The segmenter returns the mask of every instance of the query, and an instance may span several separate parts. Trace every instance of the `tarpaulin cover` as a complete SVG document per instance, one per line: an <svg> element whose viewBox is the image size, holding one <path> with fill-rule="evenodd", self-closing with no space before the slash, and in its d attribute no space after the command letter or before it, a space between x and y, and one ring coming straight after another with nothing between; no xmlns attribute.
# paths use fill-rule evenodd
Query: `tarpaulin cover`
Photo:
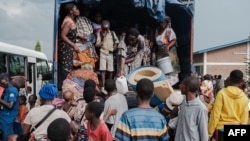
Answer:
<svg viewBox="0 0 250 141"><path fill-rule="evenodd" d="M175 5L179 7L184 10L188 10L186 11L192 15L190 15L192 18L193 14L193 5L185 6L180 2L177 0L56 0L60 3L74 2L84 4L82 5L99 6L99 5L104 6L105 4L105 8L107 5L107 8L113 8L113 6L118 7L120 8L115 8L122 11L124 9L128 11L129 12L130 11L132 7L140 9L142 9L146 8L147 10L147 14L157 20L157 21L164 17L167 12L168 11L170 11L165 7L171 5ZM117 13L112 13L115 14Z"/></svg>

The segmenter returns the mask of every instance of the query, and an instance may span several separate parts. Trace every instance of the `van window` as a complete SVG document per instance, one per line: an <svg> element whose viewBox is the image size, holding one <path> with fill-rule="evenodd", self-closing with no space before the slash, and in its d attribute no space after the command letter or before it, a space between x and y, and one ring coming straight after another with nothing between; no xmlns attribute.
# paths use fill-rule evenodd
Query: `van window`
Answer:
<svg viewBox="0 0 250 141"><path fill-rule="evenodd" d="M25 57L17 55L9 55L9 63L8 67L10 76L20 75L25 76Z"/></svg>
<svg viewBox="0 0 250 141"><path fill-rule="evenodd" d="M0 73L4 73L7 72L6 67L6 55L2 53L0 53Z"/></svg>
<svg viewBox="0 0 250 141"><path fill-rule="evenodd" d="M37 60L37 76L38 78L40 74L41 75L47 73L49 70L49 68L46 60L38 59Z"/></svg>

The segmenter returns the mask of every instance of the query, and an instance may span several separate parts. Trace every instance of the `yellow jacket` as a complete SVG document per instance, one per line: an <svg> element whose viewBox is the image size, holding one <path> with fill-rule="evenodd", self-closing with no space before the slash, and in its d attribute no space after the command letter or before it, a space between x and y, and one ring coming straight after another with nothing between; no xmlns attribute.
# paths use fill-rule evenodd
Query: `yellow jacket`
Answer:
<svg viewBox="0 0 250 141"><path fill-rule="evenodd" d="M215 99L211 113L208 126L209 137L211 137L216 129L223 129L224 125L231 124L247 124L248 122L248 102L249 100L246 95L242 90L237 87L233 86L228 86L227 88L223 88L223 89L219 91Z"/></svg>

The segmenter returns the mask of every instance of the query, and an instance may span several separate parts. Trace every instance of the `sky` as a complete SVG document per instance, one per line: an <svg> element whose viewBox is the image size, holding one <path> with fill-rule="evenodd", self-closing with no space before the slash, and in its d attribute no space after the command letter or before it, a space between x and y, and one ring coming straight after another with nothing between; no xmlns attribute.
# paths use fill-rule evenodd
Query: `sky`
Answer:
<svg viewBox="0 0 250 141"><path fill-rule="evenodd" d="M42 48L42 52L44 52L50 60L52 59L53 45L54 0L0 0L0 20L1 18L0 27L0 41L32 49L34 49L37 41L39 41ZM213 47L238 41L244 39L248 38L250 35L250 0L239 0L241 1L233 0L195 0L194 30L194 51L198 51L204 49Z"/></svg>
<svg viewBox="0 0 250 141"><path fill-rule="evenodd" d="M195 3L194 27L194 52L200 50L218 46L246 39L250 36L250 0L196 0Z"/></svg>
<svg viewBox="0 0 250 141"><path fill-rule="evenodd" d="M53 37L54 5L54 0L0 0L0 20L1 18L0 27L0 41L24 47L31 49L34 49L38 40L40 43L42 48L42 52L46 54L49 59L52 59L53 43Z"/></svg>

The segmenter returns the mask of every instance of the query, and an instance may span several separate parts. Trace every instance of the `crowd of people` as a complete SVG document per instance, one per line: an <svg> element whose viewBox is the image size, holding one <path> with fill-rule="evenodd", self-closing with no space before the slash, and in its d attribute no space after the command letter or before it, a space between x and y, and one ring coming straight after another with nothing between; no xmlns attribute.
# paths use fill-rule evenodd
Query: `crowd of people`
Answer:
<svg viewBox="0 0 250 141"><path fill-rule="evenodd" d="M118 93L114 77L125 76L138 67L152 64L151 49L155 42L157 59L169 56L174 71L168 74L169 78L177 78L180 71L179 61L177 53L177 42L175 33L171 26L171 20L168 16L160 21L155 33L154 41L149 40L140 34L138 29L130 27L123 30L120 36L117 36L115 31L112 31L110 21L103 19L102 14L97 12L93 22L88 17L88 9L80 12L77 6L73 3L69 3L64 5L63 9L66 14L61 23L58 42L59 76L58 86L51 84L47 84L43 85L38 94L33 94L31 87L25 86L26 82L25 78L20 76L16 77L10 77L7 73L0 74L0 85L2 90L0 101L0 132L2 141L21 141L32 140L41 141L45 140L56 141L115 141L146 140L153 141L157 140L170 141L206 141L210 140L223 141L223 126L229 124L248 124L249 114L247 93L244 90L243 72L237 69L231 71L225 82L220 75L217 77L207 74L201 78L191 75L186 77L180 81L179 90L176 90L167 97L166 101L154 107L150 103L154 93L154 83L150 80L146 78L142 78L137 82L135 91L137 103L137 107L129 109L127 100L125 95ZM19 93L20 88L26 88L25 96ZM60 90L62 94L62 98L56 98Z"/></svg>
<svg viewBox="0 0 250 141"><path fill-rule="evenodd" d="M68 91L63 94L63 99L54 98L58 93L57 87L53 84L45 84L39 92L39 105L35 106L31 106L28 112L26 104L26 96L19 94L19 89L25 87L25 79L22 77L17 78L9 77L7 73L0 74L0 83L2 88L4 88L3 97L0 101L1 106L0 115L0 128L3 141L22 140L39 140L64 141L73 140L108 141L145 140L164 140L168 141L209 140L223 141L224 125L237 124L235 125L249 124L249 107L248 109L249 99L243 89L243 72L239 70L232 70L223 88L214 96L211 75L205 75L202 80L194 76L186 76L180 85L180 92L173 93L167 98L164 106L154 107L150 106L150 101L154 93L154 85L151 80L144 78L140 79L136 86L137 103L137 108L128 109L127 101L124 95L118 93L114 79L106 79L104 86L108 93L104 99L99 98L95 81L90 79L85 82L84 89L81 98L76 99L73 92ZM28 97L31 101L33 94ZM21 126L16 126L18 122Z"/></svg>

